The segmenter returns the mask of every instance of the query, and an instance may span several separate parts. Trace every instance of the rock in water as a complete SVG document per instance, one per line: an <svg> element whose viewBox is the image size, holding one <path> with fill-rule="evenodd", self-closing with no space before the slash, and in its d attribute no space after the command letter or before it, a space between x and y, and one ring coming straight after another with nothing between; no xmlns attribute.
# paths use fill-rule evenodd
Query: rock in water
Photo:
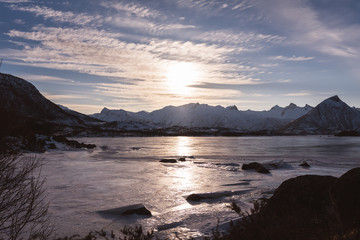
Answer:
<svg viewBox="0 0 360 240"><path fill-rule="evenodd" d="M209 199L207 200L212 200L230 196L243 194L248 192L248 190L239 190L237 191L223 191L219 192L201 193L193 193L186 197L186 200L189 201L197 202L199 201Z"/></svg>
<svg viewBox="0 0 360 240"><path fill-rule="evenodd" d="M311 166L305 161L300 164L298 165L305 168L309 168Z"/></svg>
<svg viewBox="0 0 360 240"><path fill-rule="evenodd" d="M125 206L123 207L115 208L104 210L97 211L97 213L98 213L105 218L118 218L122 216L126 216L135 214L143 216L152 216L151 212L142 204L135 204L133 205Z"/></svg>
<svg viewBox="0 0 360 240"><path fill-rule="evenodd" d="M196 194L191 194L185 199L188 201L194 201L198 202L196 201L202 201L200 200L206 199L206 198L200 195Z"/></svg>
<svg viewBox="0 0 360 240"><path fill-rule="evenodd" d="M175 159L161 159L160 162L165 163L177 163L177 160Z"/></svg>
<svg viewBox="0 0 360 240"><path fill-rule="evenodd" d="M242 166L242 170L255 170L256 172L265 174L270 173L270 171L264 167L264 166L259 163L256 162L252 162L248 164L243 164Z"/></svg>
<svg viewBox="0 0 360 240"><path fill-rule="evenodd" d="M143 206L142 207L134 209L130 209L122 213L122 215L130 215L134 214L141 215L152 216L151 212Z"/></svg>

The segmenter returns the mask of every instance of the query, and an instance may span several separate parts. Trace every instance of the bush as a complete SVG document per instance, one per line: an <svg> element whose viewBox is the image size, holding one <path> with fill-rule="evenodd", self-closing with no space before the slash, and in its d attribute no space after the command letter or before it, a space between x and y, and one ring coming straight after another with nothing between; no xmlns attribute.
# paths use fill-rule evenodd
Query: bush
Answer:
<svg viewBox="0 0 360 240"><path fill-rule="evenodd" d="M19 155L0 154L0 239L8 239L12 240L19 239L46 239L51 235L52 229L47 218L48 204L45 198L43 186L45 179L41 178L41 169L42 161L35 157L22 157Z"/></svg>

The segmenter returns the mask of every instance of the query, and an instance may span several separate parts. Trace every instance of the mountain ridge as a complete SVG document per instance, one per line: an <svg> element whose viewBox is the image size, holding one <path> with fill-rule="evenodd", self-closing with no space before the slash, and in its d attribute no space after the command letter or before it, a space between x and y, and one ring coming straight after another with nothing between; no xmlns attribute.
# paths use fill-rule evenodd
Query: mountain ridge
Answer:
<svg viewBox="0 0 360 240"><path fill-rule="evenodd" d="M243 111L239 110L235 105L226 107L218 106L213 106L206 104L194 103L190 103L179 106L167 106L160 109L149 112L142 111L138 112L130 112L122 109L116 110L111 110L103 107L102 112L90 115L90 116L103 121L112 122L132 122L154 124L154 127L159 125L165 127L178 126L192 128L192 127L217 128L224 128L235 129L241 131L257 131L266 129L273 130L303 115L312 109L308 104L301 108L292 103L288 106L284 107L275 106L269 110L265 111L255 111L251 110Z"/></svg>
<svg viewBox="0 0 360 240"><path fill-rule="evenodd" d="M348 131L360 131L360 112L357 110L349 106L344 102L336 95L324 100L320 103L314 108L306 114L283 127L281 131L287 134L333 134L337 132Z"/></svg>
<svg viewBox="0 0 360 240"><path fill-rule="evenodd" d="M0 110L3 116L0 120L1 131L0 137L7 136L25 135L34 137L37 133L46 135L59 134L70 136L144 136L211 135L239 136L246 135L283 135L314 134L337 134L344 131L350 134L360 132L360 111L354 107L350 107L336 95L324 100L314 108L308 105L300 107L293 103L283 107L276 105L270 109L262 111L240 110L234 105L225 107L219 105L213 106L207 104L191 103L179 106L167 106L151 112L142 111L138 112L130 112L122 109L112 110L105 108L99 113L88 116L74 111L63 106L59 106L47 99L37 90L35 86L23 79L7 74L0 73Z"/></svg>

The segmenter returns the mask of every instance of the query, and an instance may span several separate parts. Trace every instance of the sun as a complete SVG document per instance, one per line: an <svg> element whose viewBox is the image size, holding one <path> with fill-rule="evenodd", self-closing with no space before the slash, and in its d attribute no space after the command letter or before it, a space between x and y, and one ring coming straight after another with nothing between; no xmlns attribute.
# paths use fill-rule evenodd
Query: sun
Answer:
<svg viewBox="0 0 360 240"><path fill-rule="evenodd" d="M196 65L194 63L186 62L180 62L170 65L167 69L166 78L169 89L173 92L179 94L183 94L187 95L190 94L191 90L190 85L194 84L199 81L200 72Z"/></svg>

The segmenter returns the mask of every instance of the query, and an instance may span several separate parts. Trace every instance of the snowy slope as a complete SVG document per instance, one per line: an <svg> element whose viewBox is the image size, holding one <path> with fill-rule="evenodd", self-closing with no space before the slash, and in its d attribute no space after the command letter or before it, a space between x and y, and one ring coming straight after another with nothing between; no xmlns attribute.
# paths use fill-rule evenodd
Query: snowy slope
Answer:
<svg viewBox="0 0 360 240"><path fill-rule="evenodd" d="M360 130L360 112L357 110L348 106L347 104L340 100L339 96L334 96L325 100L319 104L313 109L308 113L300 118L290 123L282 129L284 133L295 134L335 134L341 131Z"/></svg>
<svg viewBox="0 0 360 240"><path fill-rule="evenodd" d="M286 120L290 120L288 121L294 120L304 115L314 108L306 104L304 107L300 107L293 103L290 103L290 105L285 107L281 107L277 105L271 108L270 110L266 111L250 111L252 110L247 111L250 115L252 114L257 116L261 116L267 118L272 118Z"/></svg>

